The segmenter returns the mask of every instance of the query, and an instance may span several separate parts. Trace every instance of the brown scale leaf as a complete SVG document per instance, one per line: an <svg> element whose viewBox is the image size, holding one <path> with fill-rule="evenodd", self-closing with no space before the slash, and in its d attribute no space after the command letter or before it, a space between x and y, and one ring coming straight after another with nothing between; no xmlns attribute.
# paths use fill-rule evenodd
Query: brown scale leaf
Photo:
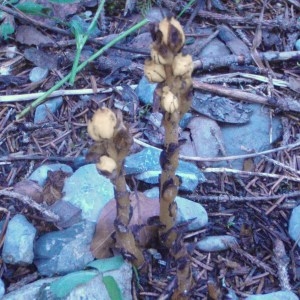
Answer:
<svg viewBox="0 0 300 300"><path fill-rule="evenodd" d="M155 226L148 226L147 223L148 219L159 215L159 198L150 199L142 193L138 192L130 194L131 205L133 208L133 214L130 223L131 230L134 226L135 232L137 227L141 228L136 234L138 235L136 240L138 240L141 247L145 247L152 239L155 239L157 231ZM114 224L116 216L116 204L115 199L113 199L107 203L101 212L94 237L92 242L91 249L96 258L101 258L110 257L112 254L111 250L114 246L114 241L112 237L115 231Z"/></svg>

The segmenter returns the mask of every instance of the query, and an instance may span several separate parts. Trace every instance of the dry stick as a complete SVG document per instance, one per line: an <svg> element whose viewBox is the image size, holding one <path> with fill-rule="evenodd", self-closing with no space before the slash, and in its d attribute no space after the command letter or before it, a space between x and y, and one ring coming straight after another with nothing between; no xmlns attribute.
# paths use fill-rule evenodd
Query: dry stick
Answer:
<svg viewBox="0 0 300 300"><path fill-rule="evenodd" d="M253 61L250 55L246 55L248 56L242 55L238 55L230 54L232 55L227 55L220 57L204 57L200 59L195 61L195 69L210 70L218 68L231 66L233 64L237 64L242 65L249 64ZM280 61L295 60L299 60L300 51L288 51L284 52L274 51L270 51L266 52L259 52L258 54L262 60L271 61Z"/></svg>
<svg viewBox="0 0 300 300"><path fill-rule="evenodd" d="M243 17L229 15L222 13L222 14L210 12L210 11L203 10L199 10L198 15L202 17L203 18L214 19L212 20L222 21L223 23L236 24L240 23L245 24L249 24L255 26L257 26L257 24L259 20L256 15L250 15ZM271 28L280 27L281 30L293 31L296 29L300 29L299 23L295 21L297 20L290 22L286 22L283 18L282 20L278 19L274 21L272 20L265 20L261 22L262 26L265 27L265 26L270 30Z"/></svg>
<svg viewBox="0 0 300 300"><path fill-rule="evenodd" d="M200 202L205 201L211 201L226 202L230 201L239 202L244 202L265 201L276 200L283 197L286 198L295 198L300 196L300 191L297 191L289 193L275 195L261 196L247 196L243 197L233 196L228 194L216 196L201 196L197 195L195 196L191 195L187 197L194 201Z"/></svg>
<svg viewBox="0 0 300 300"><path fill-rule="evenodd" d="M238 244L227 243L231 250L243 257L245 258L252 263L273 275L274 276L276 276L276 271L270 267L265 263L261 261L257 258L253 256L247 252L240 248Z"/></svg>
<svg viewBox="0 0 300 300"><path fill-rule="evenodd" d="M59 216L54 213L46 208L42 206L36 202L31 198L25 195L20 194L12 191L4 190L0 190L0 196L9 196L7 197L15 198L21 201L25 204L37 210L47 217L47 221L57 222L60 219Z"/></svg>
<svg viewBox="0 0 300 300"><path fill-rule="evenodd" d="M282 109L284 111L300 112L300 105L299 101L290 100L282 99L270 99L266 97L253 94L249 93L236 89L228 88L218 85L214 85L202 82L194 78L193 82L194 88L206 91L223 96L229 97L233 99L241 100L249 102L257 103L265 105L269 105L278 108Z"/></svg>
<svg viewBox="0 0 300 300"><path fill-rule="evenodd" d="M289 263L289 258L286 253L285 249L284 244L280 239L276 238L274 242L274 247L273 251L274 253L274 257L273 259L277 267L278 271L278 279L279 279L282 290L291 290L291 287L289 281L289 277L287 268Z"/></svg>
<svg viewBox="0 0 300 300"><path fill-rule="evenodd" d="M242 175L253 176L266 177L273 178L277 179L282 178L286 180L288 180L296 182L300 182L300 178L283 175L270 173L256 172L244 171L222 167L220 168L207 168L201 171L204 173L232 173Z"/></svg>
<svg viewBox="0 0 300 300"><path fill-rule="evenodd" d="M242 159L253 157L257 157L258 156L272 153L288 149L292 149L298 146L300 146L300 141L295 143L268 150L267 150L260 152L252 153L241 155L230 156L218 157L201 157L191 156L179 155L179 158L185 160L189 161L210 162L215 162L231 160ZM134 138L134 142L142 146L156 149L160 151L162 150L154 146L148 144L144 142Z"/></svg>
<svg viewBox="0 0 300 300"><path fill-rule="evenodd" d="M113 88L98 88L96 91L92 89L85 89L63 90L58 90L53 92L49 97L65 96L70 95L86 95L100 93L110 93L114 91L115 89L122 92L123 88L121 86L117 86ZM0 102L4 103L8 102L30 101L36 99L44 94L44 92L39 92L37 93L26 94L16 95L10 95L0 96ZM134 89L138 86L136 85L130 85L131 88Z"/></svg>

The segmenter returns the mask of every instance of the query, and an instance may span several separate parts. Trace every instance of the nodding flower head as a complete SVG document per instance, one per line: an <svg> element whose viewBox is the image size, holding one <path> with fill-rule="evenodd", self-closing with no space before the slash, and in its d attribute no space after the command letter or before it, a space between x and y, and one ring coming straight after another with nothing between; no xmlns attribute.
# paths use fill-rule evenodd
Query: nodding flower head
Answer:
<svg viewBox="0 0 300 300"><path fill-rule="evenodd" d="M92 118L88 123L88 133L92 139L96 141L100 141L104 139L110 139L113 137L116 125L117 125L117 119L115 113L111 110L107 108L104 107L97 110L94 114Z"/></svg>
<svg viewBox="0 0 300 300"><path fill-rule="evenodd" d="M99 161L96 165L97 169L105 173L111 174L116 170L117 166L115 160L108 156L104 155L102 156L101 156Z"/></svg>
<svg viewBox="0 0 300 300"><path fill-rule="evenodd" d="M173 17L169 18L166 18L162 20L159 24L158 29L161 33L162 37L161 38L161 43L162 43L168 47L174 54L178 53L184 45L185 41L185 37L183 29L180 23Z"/></svg>

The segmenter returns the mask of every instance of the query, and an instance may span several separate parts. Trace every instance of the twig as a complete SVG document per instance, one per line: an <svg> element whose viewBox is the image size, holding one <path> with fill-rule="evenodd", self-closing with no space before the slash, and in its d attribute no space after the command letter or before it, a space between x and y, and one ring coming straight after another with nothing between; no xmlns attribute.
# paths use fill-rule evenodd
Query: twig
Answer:
<svg viewBox="0 0 300 300"><path fill-rule="evenodd" d="M220 168L206 168L201 172L206 173L230 173L242 175L253 176L266 177L278 179L279 178L283 178L284 180L288 180L298 182L300 182L300 178L283 175L270 173L256 172L245 171L239 170L222 167Z"/></svg>
<svg viewBox="0 0 300 300"><path fill-rule="evenodd" d="M16 8L12 9L6 6L0 4L0 10L1 10L17 18L30 23L38 27L42 27L51 31L66 35L70 35L70 31L67 31L47 24L36 20L31 18Z"/></svg>
<svg viewBox="0 0 300 300"><path fill-rule="evenodd" d="M274 107L279 108L284 111L300 112L300 103L297 101L289 99L271 99L263 96L257 95L236 89L223 87L224 86L210 84L199 81L201 80L194 79L193 82L194 88L209 92L223 96L230 97L230 98L250 102L257 103L265 105L269 105Z"/></svg>
<svg viewBox="0 0 300 300"><path fill-rule="evenodd" d="M211 19L219 21L222 21L223 23L234 24L242 23L243 24L249 24L255 26L257 26L257 24L259 20L256 16L250 14L244 17L236 16L234 16L222 13L223 14L216 13L209 11L203 10L199 10L198 15L203 18ZM297 29L299 30L300 29L300 25L298 24L296 20L291 22L287 22L284 18L281 21L278 17L276 20L266 20L262 21L262 26L265 27L265 26L270 30L273 28L279 27L282 30L286 30L290 32L292 32Z"/></svg>
<svg viewBox="0 0 300 300"><path fill-rule="evenodd" d="M278 279L279 279L282 290L291 290L291 287L289 281L289 277L287 268L289 261L289 257L287 256L283 242L279 239L277 238L274 243L274 250L273 248L274 257L273 259L277 267L278 271Z"/></svg>
<svg viewBox="0 0 300 300"><path fill-rule="evenodd" d="M21 160L39 160L52 161L54 160L64 162L73 162L75 158L73 157L67 157L53 156L49 156L38 154L22 154L18 153L20 154L13 154L5 156L1 156L0 158L0 162L16 161Z"/></svg>
<svg viewBox="0 0 300 300"><path fill-rule="evenodd" d="M253 60L250 55L237 55L232 54L219 57L204 57L198 60L194 61L194 65L195 69L208 70L229 66L233 64L237 64L242 65L250 64ZM267 52L258 52L259 57L263 60L270 61L280 61L295 60L299 59L300 51L288 51L284 52L274 51Z"/></svg>
<svg viewBox="0 0 300 300"><path fill-rule="evenodd" d="M278 161L268 157L264 155L261 156L269 162L273 163L275 165L279 166L279 167L289 171L293 173L295 175L300 175L300 171L298 171L295 169L282 163Z"/></svg>
<svg viewBox="0 0 300 300"><path fill-rule="evenodd" d="M289 193L275 195L259 196L248 196L242 197L234 196L227 194L215 196L208 196L190 195L186 197L194 201L200 202L205 201L211 201L226 202L230 201L239 202L244 202L265 201L276 200L283 197L286 198L295 198L300 196L300 191L297 191Z"/></svg>
<svg viewBox="0 0 300 300"><path fill-rule="evenodd" d="M25 195L20 194L12 191L4 190L0 190L0 196L5 196L18 199L19 200L25 204L37 210L45 216L47 217L47 221L57 222L59 220L59 216L54 213L46 208L42 206L36 202L31 198Z"/></svg>
<svg viewBox="0 0 300 300"><path fill-rule="evenodd" d="M122 92L123 88L121 86L117 86L113 88L100 88L95 91L96 90L90 89L84 89L62 90L58 90L53 92L49 97L65 96L70 95L84 95L100 93L110 93L114 91L115 89ZM36 93L26 94L0 96L0 102L13 102L26 101L30 101L36 99L44 94L44 92L40 92ZM138 86L136 85L130 85L131 88L134 89Z"/></svg>
<svg viewBox="0 0 300 300"><path fill-rule="evenodd" d="M203 157L191 156L179 155L179 158L185 160L189 161L210 162L216 162L233 160L254 157L258 157L258 156L272 153L277 152L283 150L292 149L296 147L300 146L300 141L297 142L292 144L290 144L269 150L261 151L263 152L252 153L241 155L230 156L218 157ZM135 143L148 148L153 148L157 150L162 151L161 149L134 138Z"/></svg>
<svg viewBox="0 0 300 300"><path fill-rule="evenodd" d="M261 261L257 258L248 253L242 249L240 247L237 243L233 244L231 243L227 243L231 250L245 258L252 263L258 267L268 272L274 276L276 276L276 274L275 270L270 267L265 263Z"/></svg>

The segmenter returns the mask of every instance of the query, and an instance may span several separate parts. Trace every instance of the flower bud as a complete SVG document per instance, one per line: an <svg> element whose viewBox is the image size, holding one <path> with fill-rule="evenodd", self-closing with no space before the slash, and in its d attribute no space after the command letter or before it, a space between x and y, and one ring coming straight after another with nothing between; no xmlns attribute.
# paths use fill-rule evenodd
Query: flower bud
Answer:
<svg viewBox="0 0 300 300"><path fill-rule="evenodd" d="M117 119L116 116L113 111L105 107L97 110L94 114L92 118L88 123L88 133L92 139L96 141L100 141L103 139L108 139L112 138L114 133L115 127L117 123Z"/></svg>
<svg viewBox="0 0 300 300"><path fill-rule="evenodd" d="M189 55L182 55L182 53L178 53L180 54L176 55L173 61L172 66L174 76L182 76L187 77L185 76L191 77L193 70L193 61L191 56Z"/></svg>
<svg viewBox="0 0 300 300"><path fill-rule="evenodd" d="M146 60L145 62L144 71L145 75L150 82L154 82L158 83L162 82L166 79L166 75L165 70L163 65L157 64L154 61L150 60Z"/></svg>
<svg viewBox="0 0 300 300"><path fill-rule="evenodd" d="M185 36L182 28L179 22L173 17L170 19L166 18L162 20L159 24L159 30L161 31L162 35L162 42L166 45L175 53L177 53L184 46L185 40Z"/></svg>
<svg viewBox="0 0 300 300"><path fill-rule="evenodd" d="M163 90L161 100L161 105L164 110L169 113L174 113L179 107L179 101L177 97L171 92L168 86L167 86L163 88Z"/></svg>
<svg viewBox="0 0 300 300"><path fill-rule="evenodd" d="M104 155L105 156L101 156L99 161L96 165L97 169L103 172L105 172L111 174L112 174L115 169L116 171L117 165L115 161L115 160L108 156Z"/></svg>

